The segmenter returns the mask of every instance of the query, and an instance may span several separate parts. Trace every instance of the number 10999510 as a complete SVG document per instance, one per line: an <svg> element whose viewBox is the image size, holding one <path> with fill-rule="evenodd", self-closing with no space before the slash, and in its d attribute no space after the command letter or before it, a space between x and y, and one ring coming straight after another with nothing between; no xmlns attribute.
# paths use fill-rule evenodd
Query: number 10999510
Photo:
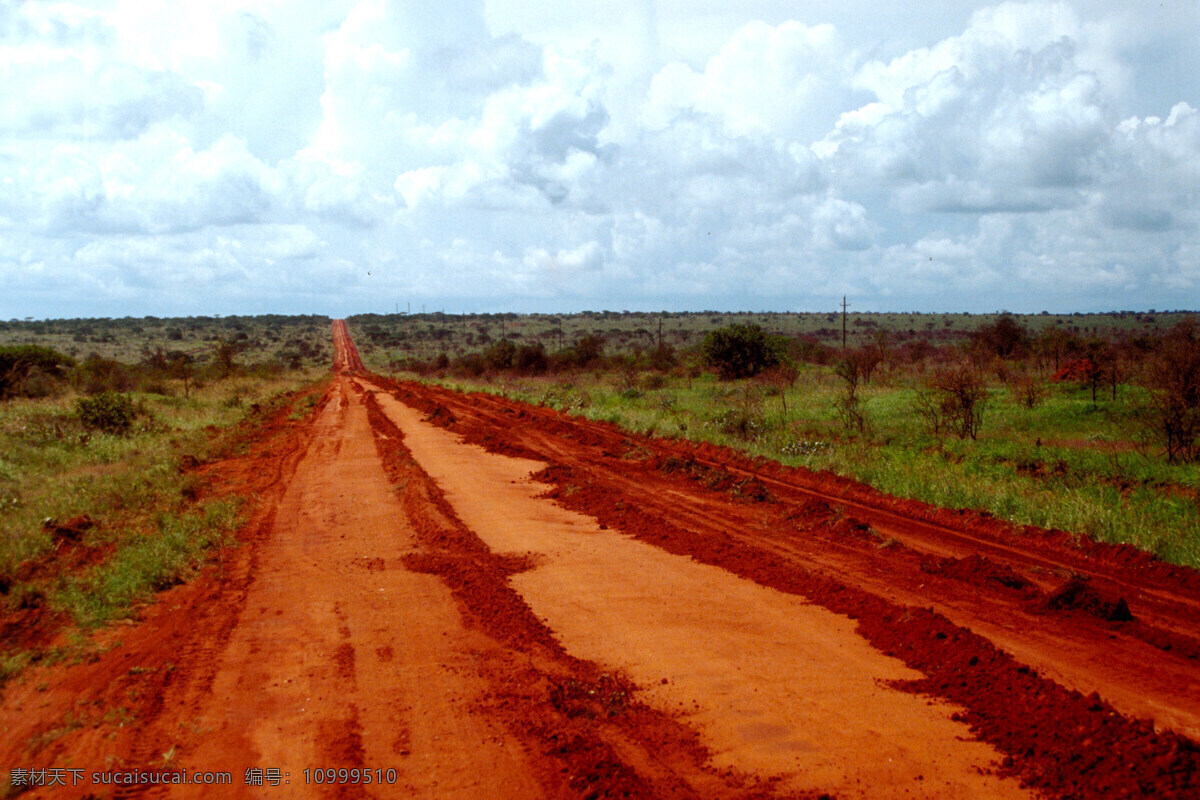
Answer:
<svg viewBox="0 0 1200 800"><path fill-rule="evenodd" d="M332 784L336 785L351 784L359 784L363 785L374 784L393 785L397 780L397 771L393 768L307 768L303 770L305 784Z"/></svg>

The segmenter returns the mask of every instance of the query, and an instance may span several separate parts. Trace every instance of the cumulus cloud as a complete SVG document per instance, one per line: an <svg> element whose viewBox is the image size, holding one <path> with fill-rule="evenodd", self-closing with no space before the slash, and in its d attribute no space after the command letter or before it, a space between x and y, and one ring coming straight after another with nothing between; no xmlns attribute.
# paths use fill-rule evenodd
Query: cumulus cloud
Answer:
<svg viewBox="0 0 1200 800"><path fill-rule="evenodd" d="M885 182L908 189L905 196L925 210L1016 211L1074 204L1070 190L1083 188L1096 179L1115 122L1112 85L1101 82L1101 74L1119 72L1101 52L1090 46L1075 14L1067 5L1005 5L976 13L964 34L883 63L872 60L857 70L856 83L875 93L875 102L845 114L817 149L841 164L852 180L868 183Z"/></svg>
<svg viewBox="0 0 1200 800"><path fill-rule="evenodd" d="M32 2L0 6L0 73L7 88L0 124L0 260L11 315L57 313L45 298L75 293L75 308L127 306L130 313L241 308L348 312L371 309L378 298L447 298L471 307L820 307L845 293L860 297L859 307L1012 308L1194 305L1200 184L1200 116L1185 86L1160 109L1146 110L1146 75L1162 76L1163 52L1144 64L1153 47L1171 48L1183 64L1190 39L1149 13L1133 18L1118 5L1057 2L953 3L963 21L938 33L903 9L861 25L844 9L806 19L725 15L719 29L683 12L638 2L607 15L637 22L632 46L613 46L606 19L556 14L541 36L521 34L537 21L477 0L432 6L408 0L351 0L283 6L264 0L228 0L188 7L80 0L77 4Z"/></svg>

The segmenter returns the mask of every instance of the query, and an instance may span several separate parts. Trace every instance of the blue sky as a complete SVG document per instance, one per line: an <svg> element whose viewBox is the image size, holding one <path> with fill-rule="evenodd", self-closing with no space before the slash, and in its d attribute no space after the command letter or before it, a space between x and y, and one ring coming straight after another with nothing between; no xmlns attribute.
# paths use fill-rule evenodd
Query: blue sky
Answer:
<svg viewBox="0 0 1200 800"><path fill-rule="evenodd" d="M556 3L227 0L188 5L123 1L0 3L0 318L253 313L354 313L424 307L457 311L830 309L846 294L858 310L1012 311L1197 308L1200 297L1200 7L1193 1L886 4L862 2L665 0Z"/></svg>

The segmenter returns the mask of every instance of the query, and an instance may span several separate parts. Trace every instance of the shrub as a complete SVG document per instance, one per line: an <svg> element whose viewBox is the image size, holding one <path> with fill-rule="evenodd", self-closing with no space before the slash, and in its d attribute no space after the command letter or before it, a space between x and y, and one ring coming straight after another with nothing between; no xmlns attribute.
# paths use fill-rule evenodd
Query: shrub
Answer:
<svg viewBox="0 0 1200 800"><path fill-rule="evenodd" d="M575 364L582 369L594 366L603 361L604 355L604 337L592 334L583 337L574 345L573 352Z"/></svg>
<svg viewBox="0 0 1200 800"><path fill-rule="evenodd" d="M488 363L483 355L479 353L468 353L456 358L452 364L452 368L455 375L461 377L478 377L487 371Z"/></svg>
<svg viewBox="0 0 1200 800"><path fill-rule="evenodd" d="M521 374L532 375L539 375L547 371L548 361L544 348L541 343L519 345L514 354L512 362L513 369Z"/></svg>
<svg viewBox="0 0 1200 800"><path fill-rule="evenodd" d="M82 385L82 389L89 394L98 394L102 392L122 392L131 390L136 386L138 379L137 371L132 367L115 360L104 358L92 353L78 368L78 378Z"/></svg>
<svg viewBox="0 0 1200 800"><path fill-rule="evenodd" d="M1028 332L1009 314L1004 312L993 324L982 326L972 335L972 345L978 350L1003 358L1010 358L1021 354L1027 350L1030 342Z"/></svg>
<svg viewBox="0 0 1200 800"><path fill-rule="evenodd" d="M778 338L769 336L759 325L735 323L709 332L705 337L702 347L704 361L706 365L716 370L723 379L735 379L751 377L782 362L783 348Z"/></svg>
<svg viewBox="0 0 1200 800"><path fill-rule="evenodd" d="M485 352L483 357L489 367L495 370L506 370L511 368L517 347L510 340L502 339L489 347Z"/></svg>
<svg viewBox="0 0 1200 800"><path fill-rule="evenodd" d="M12 395L21 394L44 395L49 393L50 384L62 378L74 363L73 359L50 348L32 345L0 346L0 399Z"/></svg>
<svg viewBox="0 0 1200 800"><path fill-rule="evenodd" d="M1033 376L1025 372L1020 372L1011 376L1010 383L1014 398L1021 406L1031 410L1038 406L1045 397L1045 389L1042 383Z"/></svg>
<svg viewBox="0 0 1200 800"><path fill-rule="evenodd" d="M862 372L862 363L852 355L845 358L836 365L834 373L844 381L844 391L837 399L835 405L840 419L847 432L862 434L866 432L867 424L866 417L862 410L857 391Z"/></svg>
<svg viewBox="0 0 1200 800"><path fill-rule="evenodd" d="M671 345L664 343L660 343L648 352L648 364L652 369L665 371L670 369L678 364L678 359L674 349Z"/></svg>
<svg viewBox="0 0 1200 800"><path fill-rule="evenodd" d="M940 368L927 380L925 388L917 394L917 412L924 418L934 434L938 435L944 430L952 431L961 439L976 438L982 423L984 407L988 396L988 390L979 372L968 363Z"/></svg>
<svg viewBox="0 0 1200 800"><path fill-rule="evenodd" d="M1163 446L1170 461L1192 461L1200 457L1200 364L1200 326L1189 320L1178 325L1165 340L1150 369L1150 380L1154 409L1152 420L1154 431Z"/></svg>
<svg viewBox="0 0 1200 800"><path fill-rule="evenodd" d="M76 406L76 414L86 429L116 434L124 434L129 431L138 414L138 410L134 402L128 395L112 392L105 392L96 396L78 399Z"/></svg>

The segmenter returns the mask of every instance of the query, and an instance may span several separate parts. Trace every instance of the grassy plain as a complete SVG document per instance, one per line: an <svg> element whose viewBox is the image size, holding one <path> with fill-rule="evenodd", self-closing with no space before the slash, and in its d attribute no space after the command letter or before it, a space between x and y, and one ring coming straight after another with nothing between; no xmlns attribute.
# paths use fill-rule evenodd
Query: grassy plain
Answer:
<svg viewBox="0 0 1200 800"><path fill-rule="evenodd" d="M186 320L157 320L106 326L103 321L79 320L4 324L0 344L57 345L81 358L79 366L42 397L12 397L0 403L0 606L6 634L0 655L0 683L33 659L53 657L36 644L58 629L81 632L128 615L138 602L195 574L214 546L229 543L241 521L241 499L205 499L198 478L185 468L244 448L242 421L258 418L329 376L328 320L305 318L240 318L230 327L225 321L207 320L193 330ZM129 386L120 393L133 401L138 413L129 432L115 433L86 426L77 409L86 387L95 380L94 365L78 352L82 348L106 361L105 380ZM164 345L178 348L206 342L192 357L188 382L149 367L146 359ZM218 369L210 344L217 340L238 342L231 370ZM194 339L170 337L169 330L193 331ZM313 407L303 401L295 405L299 417ZM93 330L98 342L78 330Z"/></svg>

